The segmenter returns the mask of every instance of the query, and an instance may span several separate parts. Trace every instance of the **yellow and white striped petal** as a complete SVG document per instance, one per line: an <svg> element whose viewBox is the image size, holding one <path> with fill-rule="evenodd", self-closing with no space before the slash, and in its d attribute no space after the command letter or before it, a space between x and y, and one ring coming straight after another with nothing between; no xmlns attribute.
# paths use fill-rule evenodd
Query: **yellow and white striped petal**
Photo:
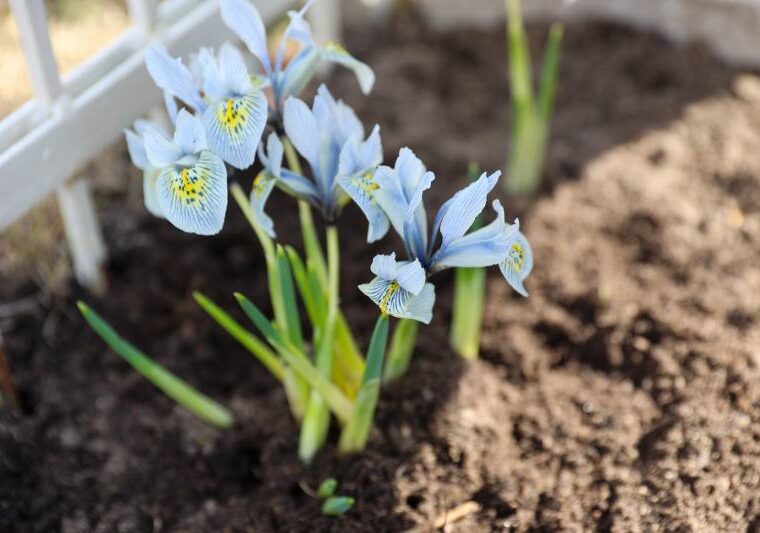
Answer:
<svg viewBox="0 0 760 533"><path fill-rule="evenodd" d="M254 161L257 147L261 138L267 119L268 110L266 96L259 90L255 90L245 96L235 97L219 100L211 104L204 112L203 119L207 143L210 150L217 154L226 162L239 169L248 168Z"/></svg>
<svg viewBox="0 0 760 533"><path fill-rule="evenodd" d="M172 166L165 168L160 174L156 187L158 202L161 212L172 224L182 231L204 235L213 235L222 230L227 206L227 178L224 163L217 155L207 150L202 152L196 164L190 167Z"/></svg>
<svg viewBox="0 0 760 533"><path fill-rule="evenodd" d="M405 289L396 281L390 281L377 277L367 284L360 285L359 289L373 301L380 309L381 313L402 319L410 319L429 324L432 319L432 312L435 301L435 290L432 284L426 283L418 295L414 295Z"/></svg>
<svg viewBox="0 0 760 533"><path fill-rule="evenodd" d="M500 269L505 278L512 288L524 297L528 297L528 293L523 284L524 280L528 277L533 267L533 253L529 243L523 234L519 232L516 237L505 260L500 265Z"/></svg>

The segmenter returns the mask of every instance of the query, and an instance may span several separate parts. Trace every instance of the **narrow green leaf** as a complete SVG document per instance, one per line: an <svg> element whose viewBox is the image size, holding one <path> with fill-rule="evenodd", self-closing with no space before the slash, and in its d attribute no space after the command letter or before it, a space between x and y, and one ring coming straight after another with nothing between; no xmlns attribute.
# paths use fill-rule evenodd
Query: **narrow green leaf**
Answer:
<svg viewBox="0 0 760 533"><path fill-rule="evenodd" d="M346 422L350 416L352 408L352 404L340 390L328 380L324 378L309 360L304 353L285 339L276 331L263 313L248 299L243 294L235 293L236 298L246 314L262 332L278 351L281 357L312 387L319 393L336 416L342 423Z"/></svg>
<svg viewBox="0 0 760 533"><path fill-rule="evenodd" d="M282 380L284 370L282 364L276 355L269 347L241 325L227 313L207 297L197 291L193 293L193 297L201 308L228 333L259 360L278 380Z"/></svg>
<svg viewBox="0 0 760 533"><path fill-rule="evenodd" d="M303 346L303 338L292 273L290 267L290 263L282 246L277 245L277 253L278 269L280 277L280 285L281 289L288 334L290 341L297 346Z"/></svg>
<svg viewBox="0 0 760 533"><path fill-rule="evenodd" d="M346 496L335 496L327 499L323 502L322 509L322 514L328 516L337 516L346 512L352 508L355 502L354 498Z"/></svg>
<svg viewBox="0 0 760 533"><path fill-rule="evenodd" d="M148 380L168 396L201 419L222 429L230 427L233 421L233 416L231 412L221 405L198 391L143 353L123 338L94 311L81 301L77 305L82 315L95 332L119 355Z"/></svg>
<svg viewBox="0 0 760 533"><path fill-rule="evenodd" d="M383 375L383 383L389 383L399 378L405 374L408 369L416 344L419 325L417 321L409 319L402 319L396 325L392 338Z"/></svg>
<svg viewBox="0 0 760 533"><path fill-rule="evenodd" d="M508 27L507 32L510 79L510 84L513 103L519 113L524 113L533 108L533 88L529 45L525 33L521 10L521 0L506 0L508 19Z"/></svg>
<svg viewBox="0 0 760 533"><path fill-rule="evenodd" d="M335 491L337 490L338 484L337 480L333 478L328 478L323 481L319 486L316 493L317 497L322 499L327 498L334 495Z"/></svg>
<svg viewBox="0 0 760 533"><path fill-rule="evenodd" d="M342 432L339 443L339 450L343 453L353 453L363 450L368 439L380 391L380 380L387 341L389 325L389 318L385 315L381 315L376 323L370 342L365 370L361 387L354 402L353 412Z"/></svg>

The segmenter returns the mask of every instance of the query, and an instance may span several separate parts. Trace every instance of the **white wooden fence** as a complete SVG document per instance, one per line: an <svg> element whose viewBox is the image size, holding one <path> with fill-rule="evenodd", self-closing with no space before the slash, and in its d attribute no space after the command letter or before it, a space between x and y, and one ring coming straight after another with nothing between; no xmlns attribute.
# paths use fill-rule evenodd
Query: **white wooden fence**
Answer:
<svg viewBox="0 0 760 533"><path fill-rule="evenodd" d="M87 180L77 174L82 168L108 146L120 138L123 130L159 104L162 96L150 79L143 63L143 50L156 40L164 43L173 55L184 55L202 46L216 46L233 36L220 19L218 0L128 0L129 15L134 24L116 40L62 79L52 50L43 0L9 0L15 17L34 92L34 98L0 122L0 231L37 204L49 193L56 191L77 278L83 285L96 289L103 286L102 265L106 252ZM337 0L319 0L310 12L315 37L319 40L336 38L340 30ZM270 23L296 4L296 0L253 0L266 24Z"/></svg>

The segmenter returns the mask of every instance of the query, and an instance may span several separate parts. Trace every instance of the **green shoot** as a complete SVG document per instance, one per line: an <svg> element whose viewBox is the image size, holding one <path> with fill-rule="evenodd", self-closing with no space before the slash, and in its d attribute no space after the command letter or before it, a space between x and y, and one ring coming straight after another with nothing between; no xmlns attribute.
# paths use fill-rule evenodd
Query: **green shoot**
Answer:
<svg viewBox="0 0 760 533"><path fill-rule="evenodd" d="M401 319L396 326L393 335L388 353L388 357L383 376L383 383L389 383L399 378L405 374L408 369L415 348L419 325L417 321L409 319Z"/></svg>
<svg viewBox="0 0 760 533"><path fill-rule="evenodd" d="M507 37L512 108L511 141L506 184L507 192L512 195L530 195L535 193L540 185L546 157L549 127L557 83L561 44L563 29L561 24L554 24L550 30L545 50L538 97L534 97L529 47L522 17L520 0L506 0L508 19Z"/></svg>
<svg viewBox="0 0 760 533"><path fill-rule="evenodd" d="M119 355L136 370L168 396L191 412L200 419L221 429L229 428L233 422L233 416L231 412L221 405L198 391L154 361L123 338L94 311L81 301L77 305L82 315L95 332Z"/></svg>
<svg viewBox="0 0 760 533"><path fill-rule="evenodd" d="M477 359L479 351L481 327L484 308L486 273L484 268L457 268L455 274L455 283L452 307L452 319L450 329L450 346L462 357L468 359ZM470 163L468 170L468 180L471 182L477 179L481 169L476 163ZM474 222L472 230L479 228L482 224L482 217L479 216Z"/></svg>
<svg viewBox="0 0 760 533"><path fill-rule="evenodd" d="M389 319L387 315L381 315L377 321L370 342L367 354L367 360L361 387L354 402L353 411L340 437L339 448L342 453L353 453L363 450L368 439L380 390L380 384L389 328Z"/></svg>

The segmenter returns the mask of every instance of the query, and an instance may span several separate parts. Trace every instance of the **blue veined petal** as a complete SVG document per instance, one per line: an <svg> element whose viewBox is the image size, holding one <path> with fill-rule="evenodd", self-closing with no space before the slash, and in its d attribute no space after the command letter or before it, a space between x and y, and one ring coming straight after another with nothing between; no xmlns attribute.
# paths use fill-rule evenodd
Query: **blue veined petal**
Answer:
<svg viewBox="0 0 760 533"><path fill-rule="evenodd" d="M377 168L374 174L374 181L379 187L373 191L373 196L388 218L394 229L399 236L403 238L404 230L404 224L408 203L404 195L398 174L393 168L384 165Z"/></svg>
<svg viewBox="0 0 760 533"><path fill-rule="evenodd" d="M433 314L433 310L435 302L435 288L433 284L429 283L425 283L421 291L418 295L411 298L407 305L405 318L412 319L427 324L431 322Z"/></svg>
<svg viewBox="0 0 760 533"><path fill-rule="evenodd" d="M320 59L320 52L318 48L314 46L308 46L301 49L289 62L285 68L280 80L275 84L274 91L277 105L281 105L290 96L298 96L314 75Z"/></svg>
<svg viewBox="0 0 760 533"><path fill-rule="evenodd" d="M314 183L308 179L287 169L281 169L280 178L279 182L287 192L301 199L306 200L316 205L319 203L320 195Z"/></svg>
<svg viewBox="0 0 760 533"><path fill-rule="evenodd" d="M341 101L336 101L325 85L321 84L317 91L317 95L314 100L313 110L318 123L322 126L329 124L331 130L330 135L334 139L335 143L341 146L350 139L355 138L364 139L364 128L361 122L356 115L352 108Z"/></svg>
<svg viewBox="0 0 760 533"><path fill-rule="evenodd" d="M420 181L427 170L421 160L416 156L412 150L407 147L402 147L400 151L395 163L394 168L398 175L399 180L405 199L409 202L417 188Z"/></svg>
<svg viewBox="0 0 760 533"><path fill-rule="evenodd" d="M245 44L249 50L261 63L266 72L270 73L272 69L268 49L264 23L255 7L246 0L220 0L221 16L224 22Z"/></svg>
<svg viewBox="0 0 760 533"><path fill-rule="evenodd" d="M426 274L419 261L415 259L414 261L409 262L405 262L398 267L396 276L396 280L402 288L414 295L419 295L423 288L426 280Z"/></svg>
<svg viewBox="0 0 760 533"><path fill-rule="evenodd" d="M433 284L425 284L419 295L415 296L400 286L398 282L385 280L376 276L369 284L360 285L359 289L373 301L380 309L382 313L399 318L416 320L428 324L432 319L432 310L435 299L435 294Z"/></svg>
<svg viewBox="0 0 760 533"><path fill-rule="evenodd" d="M288 15L290 20L280 40L276 54L274 71L280 71L282 66L286 46L289 39L293 39L303 46L313 46L314 42L312 37L310 28L304 17L306 12L315 0L308 0L304 6L298 11L288 10Z"/></svg>
<svg viewBox="0 0 760 533"><path fill-rule="evenodd" d="M226 42L221 45L218 58L220 77L226 89L235 95L241 95L248 94L253 89L252 85L245 62L239 50L229 42Z"/></svg>
<svg viewBox="0 0 760 533"><path fill-rule="evenodd" d="M321 136L318 124L314 115L305 102L294 97L290 97L285 101L283 118L285 132L295 148L309 163L312 169L317 169L319 164L319 145Z"/></svg>
<svg viewBox="0 0 760 533"><path fill-rule="evenodd" d="M166 111L172 123L176 123L178 112L178 107L175 98L171 93L167 91L163 91L163 98Z"/></svg>
<svg viewBox="0 0 760 533"><path fill-rule="evenodd" d="M339 44L335 42L328 42L322 48L322 57L328 61L339 64L353 71L356 76L362 91L365 95L371 91L375 81L375 74L369 66L353 57Z"/></svg>
<svg viewBox="0 0 760 533"><path fill-rule="evenodd" d="M282 161L284 153L284 148L277 134L273 132L268 135L266 146L266 152L264 152L263 142L259 146L258 153L259 159L268 172L275 177L279 177L282 169Z"/></svg>
<svg viewBox="0 0 760 533"><path fill-rule="evenodd" d="M533 267L533 253L530 244L522 233L518 232L514 241L511 246L507 257L500 265L500 269L506 280L514 290L523 296L528 298L528 293L524 286L523 282L529 275Z"/></svg>
<svg viewBox="0 0 760 533"><path fill-rule="evenodd" d="M427 234L427 219L425 210L422 201L422 195L431 185L435 178L432 172L428 171L423 174L409 202L405 216L403 238L410 256L426 263L428 235Z"/></svg>
<svg viewBox="0 0 760 533"><path fill-rule="evenodd" d="M217 101L208 107L204 113L203 118L207 142L210 150L222 157L224 161L239 169L244 169L250 166L254 161L257 147L262 135L267 119L268 110L266 98L261 91L256 90L244 96L231 98Z"/></svg>
<svg viewBox="0 0 760 533"><path fill-rule="evenodd" d="M340 186L359 207L362 211L367 219L369 224L367 238L368 243L374 242L382 238L388 231L390 227L390 222L384 211L377 202L373 194L377 189L377 185L374 180L372 171L367 171L363 173L356 173L339 179Z"/></svg>
<svg viewBox="0 0 760 533"><path fill-rule="evenodd" d="M392 281L396 279L397 273L397 267L396 254L392 253L388 255L379 254L374 257L369 270L378 277L388 281Z"/></svg>
<svg viewBox="0 0 760 533"><path fill-rule="evenodd" d="M126 138L128 150L132 163L139 169L144 170L150 166L146 152L143 139L136 133L129 129L124 130Z"/></svg>
<svg viewBox="0 0 760 533"><path fill-rule="evenodd" d="M217 100L229 96L226 88L221 77L220 71L217 59L212 49L207 47L202 47L197 54L193 57L194 61L193 65L200 73L204 94L211 100Z"/></svg>
<svg viewBox="0 0 760 533"><path fill-rule="evenodd" d="M441 216L436 217L439 223L442 240L440 249L443 250L455 240L465 235L485 206L488 194L495 186L501 173L499 170L489 176L485 173L477 180L458 192L444 205L445 213Z"/></svg>
<svg viewBox="0 0 760 533"><path fill-rule="evenodd" d="M143 172L143 196L146 209L153 215L160 218L164 218L164 217L159 204L157 194L157 182L158 178L161 173L160 169L150 167Z"/></svg>
<svg viewBox="0 0 760 533"><path fill-rule="evenodd" d="M191 167L170 166L164 169L159 176L156 190L161 211L170 223L182 231L204 235L213 235L222 230L227 206L227 180L226 171L223 161L209 150L202 151L196 164Z"/></svg>
<svg viewBox="0 0 760 533"><path fill-rule="evenodd" d="M157 45L146 50L145 55L146 68L156 84L159 88L172 94L196 110L202 111L205 106L192 74L183 64L180 58L172 58L168 53L165 47Z"/></svg>
<svg viewBox="0 0 760 533"><path fill-rule="evenodd" d="M493 207L497 214L496 219L486 226L470 233L461 238L454 241L434 254L429 267L431 271L439 271L445 268L454 267L486 267L501 263L507 255L519 231L519 221L515 220L515 224L506 224L504 210L499 201L493 201Z"/></svg>
<svg viewBox="0 0 760 533"><path fill-rule="evenodd" d="M261 228L272 238L276 237L273 220L264 211L265 205L277 181L277 177L271 174L268 171L264 170L258 174L254 180L250 196L250 201L254 218Z"/></svg>
<svg viewBox="0 0 760 533"><path fill-rule="evenodd" d="M185 155L176 145L161 134L157 129L152 126L147 126L143 134L144 146L149 163L154 167L161 168L171 165L178 161Z"/></svg>
<svg viewBox="0 0 760 533"><path fill-rule="evenodd" d="M203 125L199 118L182 109L178 113L176 122L174 138L174 145L184 154L196 154L206 149L207 145Z"/></svg>

